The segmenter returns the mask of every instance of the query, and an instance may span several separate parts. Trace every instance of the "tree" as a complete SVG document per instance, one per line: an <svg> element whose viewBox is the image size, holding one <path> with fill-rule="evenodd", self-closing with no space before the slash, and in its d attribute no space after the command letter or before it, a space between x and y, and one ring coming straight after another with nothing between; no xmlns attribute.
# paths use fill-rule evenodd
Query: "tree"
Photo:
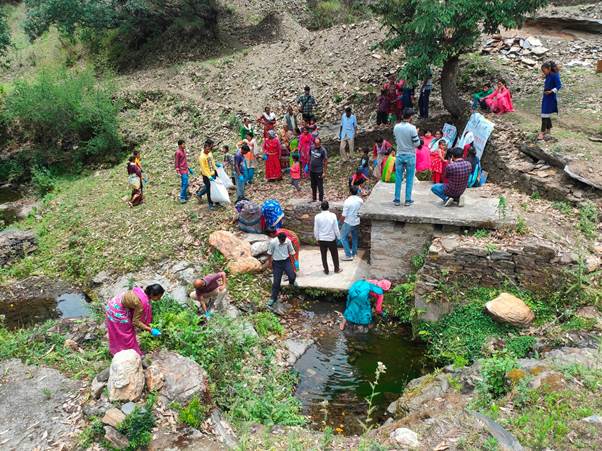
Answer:
<svg viewBox="0 0 602 451"><path fill-rule="evenodd" d="M467 110L467 104L459 97L456 81L460 56L473 50L482 32L487 33L497 33L500 27L515 28L522 26L525 16L546 4L548 0L377 0L372 9L383 18L388 37L380 44L387 52L403 46L407 60L402 73L408 81L414 85L426 77L430 66L441 67L441 92L444 106L454 117L461 117Z"/></svg>
<svg viewBox="0 0 602 451"><path fill-rule="evenodd" d="M6 19L6 15L3 9L2 10L0 6L0 57L4 56L7 50L11 43L10 30Z"/></svg>

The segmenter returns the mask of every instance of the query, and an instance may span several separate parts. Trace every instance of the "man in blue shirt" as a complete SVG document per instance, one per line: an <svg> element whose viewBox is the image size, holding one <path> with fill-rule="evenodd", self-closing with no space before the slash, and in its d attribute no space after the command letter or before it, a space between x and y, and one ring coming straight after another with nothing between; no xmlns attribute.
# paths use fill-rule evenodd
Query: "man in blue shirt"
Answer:
<svg viewBox="0 0 602 451"><path fill-rule="evenodd" d="M251 150L247 144L243 144L236 154L234 158L234 173L236 184L237 194L237 198L236 202L244 199L246 178L246 160L245 155Z"/></svg>
<svg viewBox="0 0 602 451"><path fill-rule="evenodd" d="M410 108L404 108L402 117L402 121L395 125L393 132L396 140L396 154L395 169L396 173L394 201L395 206L400 206L401 185L403 181L404 169L406 177L405 206L409 206L413 203L412 194L416 163L416 148L420 146L420 141L416 127L410 123L414 114L414 110Z"/></svg>
<svg viewBox="0 0 602 451"><path fill-rule="evenodd" d="M346 106L345 112L342 116L339 134L340 144L340 153L343 161L349 161L350 155L353 154L354 148L354 140L357 128L357 121L356 116L352 114L352 110L350 106ZM347 154L347 147L349 148L349 152Z"/></svg>

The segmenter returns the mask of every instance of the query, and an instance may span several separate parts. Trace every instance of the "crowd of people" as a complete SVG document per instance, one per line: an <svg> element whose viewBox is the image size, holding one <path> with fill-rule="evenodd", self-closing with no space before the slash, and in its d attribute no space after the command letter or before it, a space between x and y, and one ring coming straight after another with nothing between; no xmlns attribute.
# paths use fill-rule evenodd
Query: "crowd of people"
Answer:
<svg viewBox="0 0 602 451"><path fill-rule="evenodd" d="M287 176L296 191L301 193L303 181L309 179L312 202L320 201L320 212L314 217L314 238L319 246L324 274L331 274L327 256L331 256L334 274L340 273L339 244L344 250L343 262L353 260L357 254L359 242L360 212L370 179L395 184L393 205L401 205L401 189L405 178L404 206L413 205L412 191L415 177L432 180L431 192L441 200L443 206L463 206L465 190L483 185L485 179L471 133L463 135L462 146L457 146L439 130L420 130L412 124L415 113L415 88L391 74L383 86L376 105L376 127L388 127L393 121L394 144L379 136L371 149L361 149L361 157L348 179L349 195L343 205L341 223L324 198L324 177L328 168L329 152L322 143L315 113L318 104L307 85L296 101L296 108L290 104L280 122L269 106L256 120L260 132L248 117L243 118L235 152L231 155L229 146L222 146L223 162L216 162L213 154L215 145L212 139L207 139L198 158L203 185L195 194L200 199L206 196L209 209L213 210L221 200L212 199L212 183L225 183L222 171L236 189L237 225L243 232L268 233L273 237L269 243L267 265L273 269L273 282L268 307L272 308L277 303L284 274L292 286L296 285L301 243L295 232L284 228L285 214L277 199L267 199L261 206L245 197L245 188L256 182L255 174L259 159L263 161L266 182L275 182ZM157 283L144 288L134 288L108 301L106 305L106 318L111 354L123 349L133 349L141 353L136 337L136 327L156 336L162 333L150 327L152 320L152 301L160 300L165 290ZM344 329L347 323L369 325L372 321L371 297L375 299L375 312L381 313L384 292L390 289L392 282L385 280L358 280L351 285L340 329ZM558 112L557 94L562 85L557 64L549 60L541 66L544 82L539 139L548 139L552 128L551 115ZM224 272L206 275L194 281L194 290L190 295L191 305L209 320L213 306L226 292L227 278ZM505 80L497 80L494 88L487 82L472 98L472 110L500 114L513 111L512 96ZM348 105L342 113L338 135L341 159L346 163L354 158L358 120ZM145 179L139 151L135 151L127 162L128 183L131 189L129 205L134 207L143 203ZM179 202L186 203L189 199L189 177L196 175L189 165L185 141L180 139L174 157L175 170L180 180ZM420 118L428 118L430 94L433 88L431 73L419 86L418 110Z"/></svg>

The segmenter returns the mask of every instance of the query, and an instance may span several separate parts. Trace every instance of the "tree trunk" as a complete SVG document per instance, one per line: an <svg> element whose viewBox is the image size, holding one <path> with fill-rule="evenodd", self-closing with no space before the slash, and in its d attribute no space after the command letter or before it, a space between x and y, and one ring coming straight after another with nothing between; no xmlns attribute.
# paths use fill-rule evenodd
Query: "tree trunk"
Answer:
<svg viewBox="0 0 602 451"><path fill-rule="evenodd" d="M447 111L456 118L460 118L466 114L468 110L468 106L466 102L460 98L456 84L459 62L459 58L456 56L450 58L444 63L441 74L441 93L443 104Z"/></svg>

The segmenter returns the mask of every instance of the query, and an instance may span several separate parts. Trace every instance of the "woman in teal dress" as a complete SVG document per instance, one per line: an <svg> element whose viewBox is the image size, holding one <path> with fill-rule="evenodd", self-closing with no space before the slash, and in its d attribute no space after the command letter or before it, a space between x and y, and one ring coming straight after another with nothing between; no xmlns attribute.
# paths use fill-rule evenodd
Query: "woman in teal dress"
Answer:
<svg viewBox="0 0 602 451"><path fill-rule="evenodd" d="M346 307L343 316L343 320L340 326L340 330L343 330L348 322L358 325L367 326L372 323L372 309L370 301L370 297L381 298L385 290L372 281L364 280L357 280L349 289L347 298ZM377 310L380 310L380 305L377 305ZM388 286L390 287L390 281Z"/></svg>

